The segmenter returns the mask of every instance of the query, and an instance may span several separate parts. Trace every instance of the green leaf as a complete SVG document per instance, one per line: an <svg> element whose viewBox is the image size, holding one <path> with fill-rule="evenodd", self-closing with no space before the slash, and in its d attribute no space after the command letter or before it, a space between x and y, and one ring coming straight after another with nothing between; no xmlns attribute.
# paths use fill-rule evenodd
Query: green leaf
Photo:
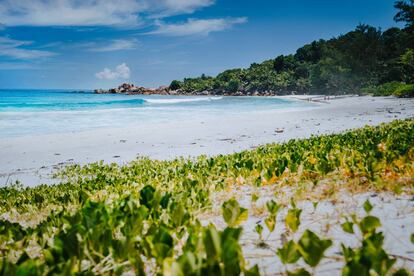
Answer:
<svg viewBox="0 0 414 276"><path fill-rule="evenodd" d="M188 220L189 216L184 207L183 204L179 203L178 202L173 208L171 215L172 220L174 224L174 226L178 227L181 226Z"/></svg>
<svg viewBox="0 0 414 276"><path fill-rule="evenodd" d="M257 224L255 228L255 230L259 235L261 237L263 230L263 226L261 224Z"/></svg>
<svg viewBox="0 0 414 276"><path fill-rule="evenodd" d="M277 214L281 206L277 204L274 200L271 200L266 203L266 206L270 214L275 215Z"/></svg>
<svg viewBox="0 0 414 276"><path fill-rule="evenodd" d="M265 219L265 223L269 231L269 232L273 232L275 228L276 221L276 217L273 215L271 215Z"/></svg>
<svg viewBox="0 0 414 276"><path fill-rule="evenodd" d="M411 235L411 243L413 243L414 245L414 233L412 234Z"/></svg>
<svg viewBox="0 0 414 276"><path fill-rule="evenodd" d="M209 259L214 259L221 255L221 251L220 238L219 234L215 227L213 225L209 225L209 227L204 230L203 236L203 240L206 251L207 257Z"/></svg>
<svg viewBox="0 0 414 276"><path fill-rule="evenodd" d="M297 208L291 208L293 209L289 209L286 218L286 224L288 228L294 232L295 232L298 230L300 223L300 217L302 210Z"/></svg>
<svg viewBox="0 0 414 276"><path fill-rule="evenodd" d="M247 209L240 207L239 203L234 199L231 199L223 203L222 207L223 217L225 221L229 227L235 227L239 225L243 222L248 219L248 213Z"/></svg>
<svg viewBox="0 0 414 276"><path fill-rule="evenodd" d="M409 276L409 275L408 271L402 268L398 270L391 275L395 276Z"/></svg>
<svg viewBox="0 0 414 276"><path fill-rule="evenodd" d="M298 249L303 258L306 263L312 267L315 267L320 261L323 257L326 250L328 248L332 245L332 241L327 239L325 240L320 239L316 234L309 230L306 230L300 239L298 243Z"/></svg>
<svg viewBox="0 0 414 276"><path fill-rule="evenodd" d="M257 264L255 265L249 269L244 271L244 276L260 276L260 273L258 265Z"/></svg>
<svg viewBox="0 0 414 276"><path fill-rule="evenodd" d="M259 196L255 193L253 193L251 197L251 201L253 202L257 202L257 201L259 198Z"/></svg>
<svg viewBox="0 0 414 276"><path fill-rule="evenodd" d="M364 209L366 213L370 213L370 212L373 208L373 207L370 202L368 198L364 203L363 206Z"/></svg>
<svg viewBox="0 0 414 276"><path fill-rule="evenodd" d="M288 271L287 270L287 275L290 276L311 276L311 274L305 269L303 268L299 268L301 269L298 269L292 272Z"/></svg>
<svg viewBox="0 0 414 276"><path fill-rule="evenodd" d="M168 276L182 276L184 275L179 263L175 262L173 258L165 258L163 262L163 275Z"/></svg>
<svg viewBox="0 0 414 276"><path fill-rule="evenodd" d="M282 262L285 264L289 264L296 263L299 259L301 256L298 250L297 251L297 246L295 242L292 240L290 240L290 241L284 244L282 248L277 249L277 254Z"/></svg>
<svg viewBox="0 0 414 276"><path fill-rule="evenodd" d="M352 222L348 221L344 222L346 223L341 224L341 226L343 230L344 231L348 233L352 234L354 233L353 226L354 224Z"/></svg>
<svg viewBox="0 0 414 276"><path fill-rule="evenodd" d="M371 233L376 230L376 228L380 227L381 225L380 221L377 217L371 216L366 216L360 221L359 226L360 229L363 234Z"/></svg>
<svg viewBox="0 0 414 276"><path fill-rule="evenodd" d="M150 209L151 209L155 191L155 188L149 185L146 185L140 192L140 203Z"/></svg>

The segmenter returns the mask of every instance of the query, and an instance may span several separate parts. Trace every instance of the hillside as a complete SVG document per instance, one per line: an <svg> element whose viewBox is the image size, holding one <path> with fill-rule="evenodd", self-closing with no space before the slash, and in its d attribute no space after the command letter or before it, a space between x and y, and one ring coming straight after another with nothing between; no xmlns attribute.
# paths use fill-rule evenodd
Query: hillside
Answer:
<svg viewBox="0 0 414 276"><path fill-rule="evenodd" d="M275 58L267 60L261 63L254 63L248 68L237 68L224 71L213 77L204 74L196 78L186 78L181 81L175 80L170 83L170 90L176 90L178 94L263 95L302 94L332 94L361 93L366 92L385 95L394 94L398 96L414 96L414 86L408 84L414 83L414 42L413 25L414 9L413 2L396 1L395 6L397 13L393 19L397 22L404 22L406 26L402 29L395 27L383 31L378 28L361 24L354 30L329 40L318 40L297 49L296 53L288 55L281 55Z"/></svg>

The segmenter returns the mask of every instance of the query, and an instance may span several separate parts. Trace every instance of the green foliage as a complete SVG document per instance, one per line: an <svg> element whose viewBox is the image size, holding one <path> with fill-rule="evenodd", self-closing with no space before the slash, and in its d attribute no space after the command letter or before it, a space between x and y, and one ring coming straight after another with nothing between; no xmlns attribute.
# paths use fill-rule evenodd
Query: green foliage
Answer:
<svg viewBox="0 0 414 276"><path fill-rule="evenodd" d="M286 218L286 225L291 231L295 232L298 230L300 223L300 217L302 210L298 208L294 207L294 208L289 209Z"/></svg>
<svg viewBox="0 0 414 276"><path fill-rule="evenodd" d="M378 176L363 185L381 185L383 172L404 172L404 166L411 168L414 144L414 120L407 120L346 132L341 134L320 136L302 140L292 140L283 144L271 144L249 151L213 157L202 156L195 160L181 159L160 161L143 158L126 165L96 163L85 166L72 166L61 172L68 182L57 185L23 188L19 185L0 188L0 212L17 212L28 217L42 215L38 223L26 228L6 220L0 219L0 262L0 272L6 275L31 274L119 274L130 272L141 275L146 271L175 275L195 274L234 275L257 275L257 268L246 268L239 242L242 229L237 227L247 219L247 211L233 198L222 205L223 217L229 227L221 231L212 226L202 226L195 216L200 212L211 207L211 193L219 191L238 178L243 177L247 184L256 185L258 180L270 185L289 170L300 181L310 181L314 183L332 173L341 172L341 176L356 179ZM351 274L357 271L389 271L393 261L382 249L382 234L376 232L380 224L378 218L368 215L359 221L355 219L342 225L345 232L352 234L362 233L362 248L356 249L343 248L347 266L344 271ZM328 245L326 241L306 231L298 242L287 242L276 253L284 263L294 263L301 257L310 265L316 264ZM276 217L282 207L271 199L265 204L268 214L264 223L270 232L275 231ZM301 210L292 202L286 218L286 225L293 233L299 229ZM39 255L32 256L25 253L34 243L39 250ZM257 224L256 231L262 240L263 226ZM367 212L371 211L372 205L366 201L364 208Z"/></svg>
<svg viewBox="0 0 414 276"><path fill-rule="evenodd" d="M278 212L281 207L282 206L278 204L273 200L271 200L266 203L266 206L270 214L275 215L277 215Z"/></svg>
<svg viewBox="0 0 414 276"><path fill-rule="evenodd" d="M291 240L284 244L282 248L277 249L277 254L281 261L285 264L290 264L295 263L300 259L301 255L297 248L297 244L292 240Z"/></svg>
<svg viewBox="0 0 414 276"><path fill-rule="evenodd" d="M176 80L173 80L169 86L169 89L172 90L176 90L180 89L182 85L180 81Z"/></svg>
<svg viewBox="0 0 414 276"><path fill-rule="evenodd" d="M288 276L311 276L311 275L306 269L302 268L301 268L299 269L298 269L294 271L293 272L289 271L287 273Z"/></svg>
<svg viewBox="0 0 414 276"><path fill-rule="evenodd" d="M373 208L372 204L370 203L369 199L368 199L364 202L363 207L366 213L370 213L370 212Z"/></svg>
<svg viewBox="0 0 414 276"><path fill-rule="evenodd" d="M372 26L360 24L354 30L329 40L317 40L298 49L294 55L281 55L260 63L252 63L249 68L243 69L238 68L227 70L214 77L203 76L196 78L185 78L180 87L186 92L195 94L206 90L213 94L234 94L239 91L242 95L263 94L280 94L303 93L332 94L357 93L363 92L378 95L392 95L397 90L393 88L391 94L389 87L381 87L387 83L414 83L414 50L413 1L409 1L398 1L394 4L398 12L394 18L397 22L406 22L406 29L401 29L393 27L383 31ZM405 90L400 92L401 97L412 97L412 92Z"/></svg>
<svg viewBox="0 0 414 276"><path fill-rule="evenodd" d="M388 255L383 248L384 235L380 232L377 232L377 228L381 226L381 224L378 218L368 215L360 221L356 221L363 235L361 247L353 249L342 244L342 252L345 258L346 264L343 268L343 275L371 275L374 273L377 275L387 275L391 268L395 264L396 260ZM402 274L402 271L398 272Z"/></svg>
<svg viewBox="0 0 414 276"><path fill-rule="evenodd" d="M261 240L263 240L262 235L263 231L263 227L259 222L258 224L256 224L255 229L256 233L258 233L260 241Z"/></svg>
<svg viewBox="0 0 414 276"><path fill-rule="evenodd" d="M398 97L405 98L410 97L414 97L414 84L407 84L400 82L391 82L376 86L368 87L363 89L364 92L367 93L371 94L375 96L390 96L392 95Z"/></svg>
<svg viewBox="0 0 414 276"><path fill-rule="evenodd" d="M240 88L241 85L239 80L237 79L231 79L228 83L226 87L226 90L230 92L237 92Z"/></svg>
<svg viewBox="0 0 414 276"><path fill-rule="evenodd" d="M350 234L354 234L353 225L355 224L351 223L353 222L347 221L342 224L341 225L341 226L343 230L344 231Z"/></svg>
<svg viewBox="0 0 414 276"><path fill-rule="evenodd" d="M319 238L316 234L309 230L306 230L298 242L298 247L297 245L298 250L306 263L312 267L317 266L320 261L323 257L326 250L328 248L332 245L332 240L323 240Z"/></svg>
<svg viewBox="0 0 414 276"><path fill-rule="evenodd" d="M398 22L405 22L407 28L413 27L414 21L414 2L411 0L407 1L401 0L395 2L394 6L398 11L399 12L395 15L394 20Z"/></svg>
<svg viewBox="0 0 414 276"><path fill-rule="evenodd" d="M270 233L274 231L276 224L276 217L274 215L270 215L265 219L265 223Z"/></svg>
<svg viewBox="0 0 414 276"><path fill-rule="evenodd" d="M408 84L406 85L400 86L394 93L395 96L402 98L414 97L414 84Z"/></svg>
<svg viewBox="0 0 414 276"><path fill-rule="evenodd" d="M239 203L234 199L231 199L223 203L222 207L223 217L225 221L229 227L234 227L239 225L246 220L247 220L248 216L248 210L244 208L240 207Z"/></svg>

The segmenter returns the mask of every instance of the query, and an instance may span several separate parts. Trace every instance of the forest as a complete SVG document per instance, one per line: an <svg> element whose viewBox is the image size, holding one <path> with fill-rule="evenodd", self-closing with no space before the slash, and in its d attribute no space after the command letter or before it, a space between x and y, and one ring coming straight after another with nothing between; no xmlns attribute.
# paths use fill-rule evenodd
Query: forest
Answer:
<svg viewBox="0 0 414 276"><path fill-rule="evenodd" d="M186 78L181 81L173 80L169 86L170 90L176 90L189 94L195 94L203 91L209 94L234 95L254 95L273 94L277 95L292 94L325 94L329 95L346 94L372 94L378 96L394 95L400 97L414 97L414 0L408 1L397 1L393 4L397 11L394 17L394 21L405 24L403 28L393 27L386 30L363 24L358 25L353 31L328 40L319 39L298 49L294 54L278 56L260 63L252 63L248 69L239 68L227 70L214 77L203 74L199 77L193 78Z"/></svg>

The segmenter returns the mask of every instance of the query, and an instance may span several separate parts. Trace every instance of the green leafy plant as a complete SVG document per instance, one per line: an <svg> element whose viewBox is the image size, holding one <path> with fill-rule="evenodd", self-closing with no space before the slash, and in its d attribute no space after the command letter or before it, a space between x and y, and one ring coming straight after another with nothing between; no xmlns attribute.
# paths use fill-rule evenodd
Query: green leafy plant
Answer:
<svg viewBox="0 0 414 276"><path fill-rule="evenodd" d="M234 227L239 225L246 220L247 220L248 216L248 210L244 208L240 207L239 203L234 199L231 199L223 203L222 208L223 213L223 217L225 221L229 227Z"/></svg>
<svg viewBox="0 0 414 276"><path fill-rule="evenodd" d="M312 267L317 266L324 255L324 253L332 244L332 240L324 240L319 238L316 234L309 230L305 230L304 234L302 235L297 244L298 250L306 263Z"/></svg>
<svg viewBox="0 0 414 276"><path fill-rule="evenodd" d="M290 209L289 208L286 218L286 225L291 231L295 232L298 230L300 223L300 217L302 210L298 208L294 207Z"/></svg>

